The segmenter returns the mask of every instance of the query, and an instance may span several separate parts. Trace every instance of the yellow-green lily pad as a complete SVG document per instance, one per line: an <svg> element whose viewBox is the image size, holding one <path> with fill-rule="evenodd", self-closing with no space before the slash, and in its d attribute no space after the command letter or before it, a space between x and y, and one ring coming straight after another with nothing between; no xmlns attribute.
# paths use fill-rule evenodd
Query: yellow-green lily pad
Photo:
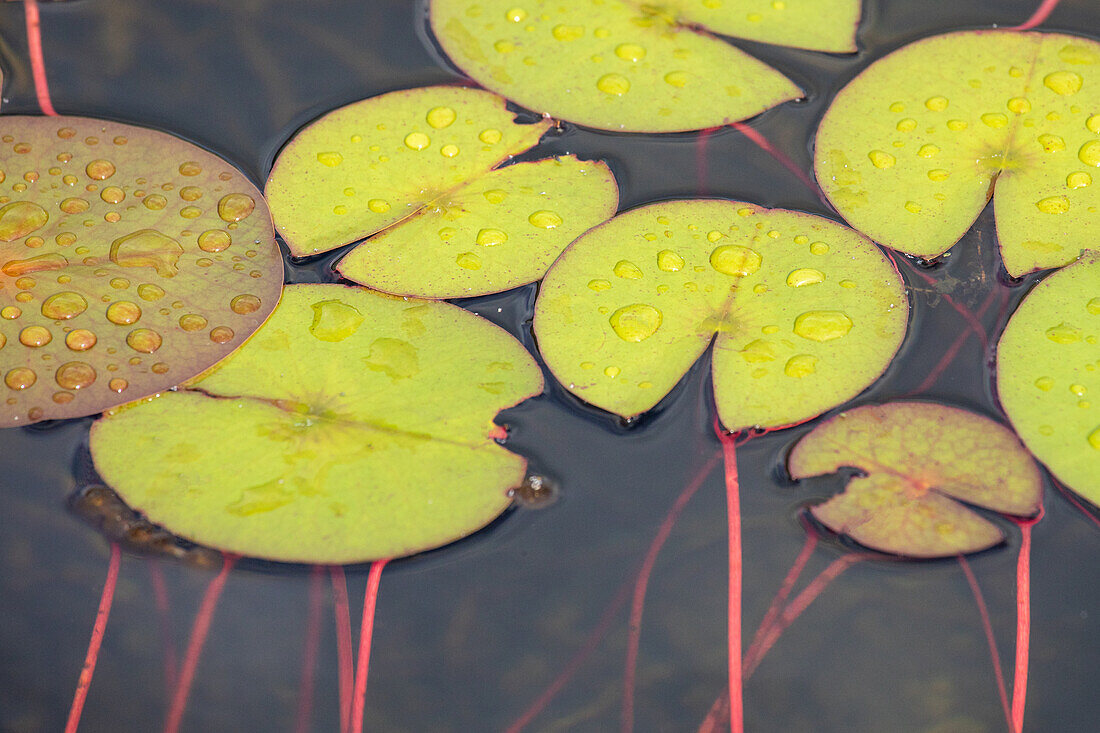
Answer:
<svg viewBox="0 0 1100 733"><path fill-rule="evenodd" d="M992 196L1003 263L1011 276L1066 264L1100 241L1100 182L1094 183L1100 164L1100 43L1077 36L1039 32L969 31L931 37L909 45L872 64L835 96L816 136L815 169L822 188L839 212L855 227L882 244L919 257L936 257L951 248L965 233Z"/></svg>
<svg viewBox="0 0 1100 733"><path fill-rule="evenodd" d="M234 350L265 320L280 298L283 267L266 204L253 183L226 161L174 136L140 127L84 117L5 116L0 147L0 391L0 426L21 425L45 419L78 417L172 387L202 371Z"/></svg>
<svg viewBox="0 0 1100 733"><path fill-rule="evenodd" d="M594 128L638 132L671 132L715 127L749 117L782 102L801 96L801 90L782 74L711 34L718 33L817 50L842 52L855 51L854 36L860 13L859 0L673 0L659 4L614 0L534 0L518 3L513 0L431 0L429 7L431 27L442 48L459 67L479 83L531 109Z"/></svg>
<svg viewBox="0 0 1100 733"><path fill-rule="evenodd" d="M582 236L565 251L544 279L535 308L534 329L543 357L558 380L582 400L627 418L648 410L669 392L713 340L713 390L720 418L728 429L783 426L808 419L858 394L883 372L904 339L909 305L899 273L871 241L841 224L813 215L724 200L676 200L641 207L618 216Z"/></svg>
<svg viewBox="0 0 1100 733"><path fill-rule="evenodd" d="M997 387L1002 406L1026 446L1062 483L1100 507L1100 348L1096 347L1100 336L1100 253L1088 252L1077 261L1044 279L1026 297L1007 324L997 348Z"/></svg>
<svg viewBox="0 0 1100 733"><path fill-rule="evenodd" d="M869 405L846 411L816 426L796 444L787 461L791 477L799 479L832 473L845 466L859 469L864 475L851 478L843 492L811 508L812 514L827 527L875 550L916 558L944 557L988 549L1004 539L1002 530L965 504L1017 516L1031 516L1039 511L1042 484L1038 468L1011 430L982 416L957 408L922 402L896 402L883 405Z"/></svg>
<svg viewBox="0 0 1100 733"><path fill-rule="evenodd" d="M350 563L410 554L450 542L483 527L510 505L509 489L523 481L526 461L495 443L493 416L542 390L541 373L531 356L503 329L447 303L396 298L356 287L333 285L290 285L270 319L242 348L188 388L118 408L92 425L90 449L98 472L133 508L182 537L225 551L273 560L315 563Z"/></svg>

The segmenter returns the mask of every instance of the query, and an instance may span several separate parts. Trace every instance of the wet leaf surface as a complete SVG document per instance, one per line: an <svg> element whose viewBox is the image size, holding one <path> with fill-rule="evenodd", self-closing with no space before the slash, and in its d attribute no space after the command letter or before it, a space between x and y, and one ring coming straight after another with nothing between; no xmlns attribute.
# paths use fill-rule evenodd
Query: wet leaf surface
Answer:
<svg viewBox="0 0 1100 733"><path fill-rule="evenodd" d="M226 356L260 325L275 306L282 288L282 264L268 211L258 190L228 162L174 136L139 127L87 118L6 116L0 151L0 367L4 380L0 426L20 425L45 419L83 416L176 385Z"/></svg>
<svg viewBox="0 0 1100 733"><path fill-rule="evenodd" d="M289 285L276 312L245 346L189 388L123 407L99 420L92 428L91 450L99 475L133 507L178 535L221 550L273 560L318 563L350 563L409 554L450 542L484 526L509 506L508 490L523 481L526 461L497 445L490 435L496 413L542 390L541 373L528 353L510 335L488 322L449 304L395 298L355 287L332 285Z"/></svg>
<svg viewBox="0 0 1100 733"><path fill-rule="evenodd" d="M1077 262L1047 277L1030 292L1010 320L998 344L997 387L1003 408L1025 444L1063 484L1100 506L1100 384L1100 349L1096 348L1100 332L1100 254L1088 252Z"/></svg>
<svg viewBox="0 0 1100 733"><path fill-rule="evenodd" d="M646 411L667 394L714 339L713 377L718 413L727 429L787 425L808 419L858 394L884 372L906 332L908 301L898 272L870 241L840 224L811 215L721 200L681 200L650 205L627 212L585 234L566 250L544 280L535 309L534 329L544 358L558 380L581 399L626 418Z"/></svg>
<svg viewBox="0 0 1100 733"><path fill-rule="evenodd" d="M795 445L787 462L791 478L798 479L832 473L843 467L857 468L866 475L852 478L842 493L810 509L814 516L833 531L847 536L868 547L888 553L921 558L942 557L988 549L1003 540L1003 531L964 503L1019 517L1037 513L1041 498L1041 479L1037 467L1013 433L998 423L966 410L925 402L897 402L859 407L840 414L818 425Z"/></svg>
<svg viewBox="0 0 1100 733"><path fill-rule="evenodd" d="M816 138L815 166L819 183L837 209L853 226L884 245L921 257L934 257L950 249L968 230L992 194L1002 259L1009 274L1017 277L1035 270L1063 265L1077 257L1081 249L1095 247L1100 231L1100 184L1092 185L1100 162L1100 43L1073 35L974 30L937 36L913 43L872 64L837 95L823 119Z"/></svg>
<svg viewBox="0 0 1100 733"><path fill-rule="evenodd" d="M702 0L673 0L659 5L615 0L539 0L518 4L510 0L490 0L472 5L458 0L432 0L429 6L432 31L453 62L481 84L529 108L593 128L639 132L667 132L707 128L750 117L781 102L801 96L799 88L779 72L711 34L719 33L772 43L838 52L855 51L854 36L860 13L858 0L790 0L786 2Z"/></svg>

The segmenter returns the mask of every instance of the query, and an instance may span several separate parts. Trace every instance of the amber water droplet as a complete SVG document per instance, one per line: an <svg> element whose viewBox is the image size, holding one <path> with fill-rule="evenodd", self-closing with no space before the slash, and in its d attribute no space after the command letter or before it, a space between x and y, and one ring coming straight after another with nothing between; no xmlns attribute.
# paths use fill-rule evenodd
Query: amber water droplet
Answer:
<svg viewBox="0 0 1100 733"><path fill-rule="evenodd" d="M97 159L88 163L84 169L89 178L100 181L105 180L115 174L116 169L113 163L109 161L101 159Z"/></svg>
<svg viewBox="0 0 1100 733"><path fill-rule="evenodd" d="M12 260L5 262L0 271L11 277L18 277L36 272L63 269L68 265L68 259L56 253L48 253L25 259Z"/></svg>
<svg viewBox="0 0 1100 733"><path fill-rule="evenodd" d="M45 346L52 340L52 335L48 329L42 326L35 325L26 327L20 331L19 340L23 345L34 348Z"/></svg>
<svg viewBox="0 0 1100 733"><path fill-rule="evenodd" d="M65 340L66 345L70 350L77 351L84 351L94 347L97 341L97 337L92 331L85 329L74 329L67 334Z"/></svg>
<svg viewBox="0 0 1100 733"><path fill-rule="evenodd" d="M109 381L108 388L117 393L121 393L129 386L127 380L122 378L114 378Z"/></svg>
<svg viewBox="0 0 1100 733"><path fill-rule="evenodd" d="M546 210L538 210L531 214L528 219L533 226L545 229L555 229L563 223L563 218L554 211Z"/></svg>
<svg viewBox="0 0 1100 733"><path fill-rule="evenodd" d="M210 340L216 343L227 343L234 337L234 333L232 329L224 326L219 326L211 329L209 336Z"/></svg>
<svg viewBox="0 0 1100 733"><path fill-rule="evenodd" d="M621 260L614 265L613 272L617 277L625 279L639 279L643 278L643 272L633 263L626 260Z"/></svg>
<svg viewBox="0 0 1100 733"><path fill-rule="evenodd" d="M626 342L641 342L654 334L661 326L663 318L661 311L649 304L631 304L617 309L610 317L609 322L616 334Z"/></svg>
<svg viewBox="0 0 1100 733"><path fill-rule="evenodd" d="M762 261L761 255L753 249L739 245L723 245L714 249L711 254L709 260L712 267L719 272L733 276L743 277L753 274L760 268Z"/></svg>
<svg viewBox="0 0 1100 733"><path fill-rule="evenodd" d="M100 194L100 198L106 203L115 204L121 203L125 198L125 193L123 189L116 186L108 186L103 189Z"/></svg>
<svg viewBox="0 0 1100 733"><path fill-rule="evenodd" d="M844 312L820 310L822 311L809 311L801 314L796 318L794 326L794 333L810 340L821 342L837 339L847 335L853 326L852 320Z"/></svg>
<svg viewBox="0 0 1100 733"><path fill-rule="evenodd" d="M198 163L193 161L189 161L181 164L178 169L180 174L188 177L199 175L202 171L201 165Z"/></svg>
<svg viewBox="0 0 1100 733"><path fill-rule="evenodd" d="M314 312L313 321L309 329L312 335L319 340L330 342L339 342L349 337L355 333L363 322L364 318L356 308L338 300L326 300L314 303L310 306Z"/></svg>
<svg viewBox="0 0 1100 733"><path fill-rule="evenodd" d="M59 205L60 210L69 214L77 214L86 212L90 208L90 203L84 199L76 197L70 197L63 200Z"/></svg>
<svg viewBox="0 0 1100 733"><path fill-rule="evenodd" d="M159 333L153 330L145 328L139 328L133 330L127 335L126 342L129 347L136 351L143 353L152 353L159 349L162 344L162 338Z"/></svg>
<svg viewBox="0 0 1100 733"><path fill-rule="evenodd" d="M90 386L96 379L96 370L90 365L83 362L69 362L60 366L55 373L55 382L64 389L76 390Z"/></svg>
<svg viewBox="0 0 1100 733"><path fill-rule="evenodd" d="M15 201L0 207L0 241L8 242L23 238L45 225L49 218L48 213L41 207L34 203L25 201Z"/></svg>
<svg viewBox="0 0 1100 733"><path fill-rule="evenodd" d="M203 192L201 188L194 186L185 186L179 190L179 195L182 200L189 202L193 202L202 198Z"/></svg>
<svg viewBox="0 0 1100 733"><path fill-rule="evenodd" d="M66 404L71 403L75 396L72 392L60 391L55 393L51 396L53 401L58 404Z"/></svg>
<svg viewBox="0 0 1100 733"><path fill-rule="evenodd" d="M206 327L208 322L206 318L200 315L194 314L185 314L179 318L180 327L185 331L194 332L202 330Z"/></svg>
<svg viewBox="0 0 1100 733"><path fill-rule="evenodd" d="M682 269L685 264L685 259L673 251L668 249L660 251L657 255L657 265L660 270L667 272L676 272Z"/></svg>
<svg viewBox="0 0 1100 733"><path fill-rule="evenodd" d="M42 303L41 310L43 316L52 320L65 320L70 319L84 312L88 306L87 300L79 293L68 291L63 291L50 296Z"/></svg>
<svg viewBox="0 0 1100 733"><path fill-rule="evenodd" d="M117 239L112 242L109 254L110 260L121 267L152 267L162 277L173 277L178 271L177 263L184 249L178 242L154 229L143 229Z"/></svg>
<svg viewBox="0 0 1100 733"><path fill-rule="evenodd" d="M135 303L128 301L119 301L111 304L107 309L106 316L108 320L117 325L130 325L137 322L141 318L142 312L140 307Z"/></svg>
<svg viewBox="0 0 1100 733"><path fill-rule="evenodd" d="M234 312L240 315L246 315L257 311L261 306L261 301L257 296L250 294L241 294L234 297L230 302L230 309Z"/></svg>
<svg viewBox="0 0 1100 733"><path fill-rule="evenodd" d="M219 217L224 221L231 223L241 222L254 212L256 203L252 197L242 193L232 193L224 196L218 202L217 209Z"/></svg>
<svg viewBox="0 0 1100 733"><path fill-rule="evenodd" d="M11 390L22 390L31 387L37 380L37 376L34 371L29 368L23 367L18 367L7 372L5 379L5 383Z"/></svg>
<svg viewBox="0 0 1100 733"><path fill-rule="evenodd" d="M231 234L223 230L207 230L200 234L197 239L197 243L200 249L205 252L214 253L220 252L228 249L232 242Z"/></svg>
<svg viewBox="0 0 1100 733"><path fill-rule="evenodd" d="M818 361L818 357L808 354L798 354L790 358L786 363L784 368L784 372L788 377L797 378L803 378L816 372L816 366Z"/></svg>
<svg viewBox="0 0 1100 733"><path fill-rule="evenodd" d="M138 296L142 299L150 302L158 300L166 295L165 291L160 287L154 284L148 283L140 284L137 290Z"/></svg>
<svg viewBox="0 0 1100 733"><path fill-rule="evenodd" d="M1080 329L1066 322L1060 324L1047 329L1046 334L1048 339L1056 343L1063 344L1069 344L1079 342L1082 337L1082 333Z"/></svg>

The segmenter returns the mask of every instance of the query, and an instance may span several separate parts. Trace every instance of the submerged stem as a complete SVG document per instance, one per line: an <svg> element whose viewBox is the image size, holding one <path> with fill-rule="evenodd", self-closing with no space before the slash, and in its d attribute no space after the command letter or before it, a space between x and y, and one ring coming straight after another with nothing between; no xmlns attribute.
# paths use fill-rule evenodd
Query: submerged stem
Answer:
<svg viewBox="0 0 1100 733"><path fill-rule="evenodd" d="M383 559L372 563L365 592L358 653L351 725L353 733L362 733L363 728L365 696L369 666L375 611L382 570L389 560Z"/></svg>
<svg viewBox="0 0 1100 733"><path fill-rule="evenodd" d="M315 674L319 643L323 597L323 566L314 566L311 571L309 587L309 599L306 636L303 649L301 677L297 707L295 729L296 733L309 733L312 715L315 681Z"/></svg>
<svg viewBox="0 0 1100 733"><path fill-rule="evenodd" d="M341 566L330 566L329 571L333 594L333 600L337 641L338 683L340 714L340 733L348 733L351 709L351 699L353 684L353 658L351 632L350 612L345 572Z"/></svg>
<svg viewBox="0 0 1100 733"><path fill-rule="evenodd" d="M987 607L979 585L964 555L960 554L958 560L966 578L976 602L989 648L994 671L996 684L1002 707L1009 730L1013 730L1012 717L1007 696L1001 661L993 632Z"/></svg>
<svg viewBox="0 0 1100 733"><path fill-rule="evenodd" d="M730 726L731 733L743 733L742 661L741 616L742 592L742 570L741 525L738 476L736 458L736 437L722 430L716 419L714 428L721 444L724 458L727 505L728 543L728 683Z"/></svg>
<svg viewBox="0 0 1100 733"><path fill-rule="evenodd" d="M120 549L117 543L112 542L107 576L105 581L84 663L80 673L77 685L64 733L75 733L78 728L83 708L92 679L111 610L120 567Z"/></svg>

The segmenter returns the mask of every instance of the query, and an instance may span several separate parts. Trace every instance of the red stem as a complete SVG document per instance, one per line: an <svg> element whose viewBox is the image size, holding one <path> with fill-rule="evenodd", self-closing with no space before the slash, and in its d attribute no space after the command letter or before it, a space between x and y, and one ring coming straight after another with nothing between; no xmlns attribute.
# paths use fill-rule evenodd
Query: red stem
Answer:
<svg viewBox="0 0 1100 733"><path fill-rule="evenodd" d="M73 700L64 733L75 733L78 729L81 716L96 665L99 652L108 622L120 568L120 550L117 543L111 543L110 557L108 571L102 592L90 641Z"/></svg>
<svg viewBox="0 0 1100 733"><path fill-rule="evenodd" d="M59 116L51 102L46 73L41 37L39 8L36 0L25 0L24 4L28 50L36 93L39 106L43 114L49 116Z"/></svg>
<svg viewBox="0 0 1100 733"><path fill-rule="evenodd" d="M382 571L389 559L374 561L370 568L364 600L355 683L352 719L352 733L362 733L363 727L365 696L369 666L376 603Z"/></svg>
<svg viewBox="0 0 1100 733"><path fill-rule="evenodd" d="M968 338L973 329L966 329L958 333L955 339L936 365L921 383L911 394L921 394L927 391L935 384L946 369L956 357L959 351ZM992 304L996 295L995 291L991 291L974 316L979 319L983 316Z"/></svg>
<svg viewBox="0 0 1100 733"><path fill-rule="evenodd" d="M165 580L159 559L151 556L148 560L148 565L155 604L157 612L164 653L164 679L166 694L166 700L171 699L172 692L175 688L178 664L176 647L172 632L170 601Z"/></svg>
<svg viewBox="0 0 1100 733"><path fill-rule="evenodd" d="M812 555L818 541L817 534L811 532L807 537L803 547L789 571L766 613L745 655L746 659L752 658L758 651L761 643L779 616L798 578L805 568Z"/></svg>
<svg viewBox="0 0 1100 733"><path fill-rule="evenodd" d="M1073 495L1072 491L1063 486L1061 483L1055 480L1053 482L1055 486L1064 497L1076 508L1100 529L1100 519L1088 509Z"/></svg>
<svg viewBox="0 0 1100 733"><path fill-rule="evenodd" d="M303 652L302 668L295 727L296 733L308 733L312 716L316 662L318 653L323 599L323 570L321 566L314 566L311 573L309 588L309 600L306 637Z"/></svg>
<svg viewBox="0 0 1100 733"><path fill-rule="evenodd" d="M349 728L351 707L351 698L353 683L353 660L350 613L345 572L341 566L330 566L329 571L333 594L336 633L337 638L338 674L338 684L341 726L340 733L347 733Z"/></svg>
<svg viewBox="0 0 1100 733"><path fill-rule="evenodd" d="M720 456L717 452L706 463L679 495L666 515L649 547L635 580L628 630L628 644L624 674L624 686L621 716L621 730L625 733L633 730L635 678L644 603L647 587L656 559L684 508L718 463Z"/></svg>
<svg viewBox="0 0 1100 733"><path fill-rule="evenodd" d="M1057 6L1061 0L1044 0L1030 18L1022 24L1016 27L1006 28L1009 30L1023 31L1032 29L1043 23Z"/></svg>
<svg viewBox="0 0 1100 733"><path fill-rule="evenodd" d="M742 571L741 526L738 474L736 460L736 437L724 432L716 419L714 429L720 441L724 458L727 506L728 539L728 691L730 702L730 733L743 733L741 608L742 600Z"/></svg>
<svg viewBox="0 0 1100 733"><path fill-rule="evenodd" d="M1018 520L1021 532L1021 545L1017 563L1017 598L1016 603L1017 623L1013 690L1011 710L1012 714L1012 729L1014 733L1022 733L1026 698L1029 658L1030 634L1030 573L1031 529L1043 516L1044 512L1041 508L1039 513L1034 519Z"/></svg>
<svg viewBox="0 0 1100 733"><path fill-rule="evenodd" d="M824 203L827 208L832 208L830 203L813 180L803 171L787 156L776 148L758 131L742 122L733 122L733 127L791 172Z"/></svg>
<svg viewBox="0 0 1100 733"><path fill-rule="evenodd" d="M164 726L164 733L177 733L180 726L203 647L209 632L219 598L227 581L229 573L239 556L224 552L222 568L206 589L193 625L180 674L179 679Z"/></svg>
<svg viewBox="0 0 1100 733"><path fill-rule="evenodd" d="M699 131L695 146L696 158L695 162L697 182L697 196L705 196L707 192L708 162L706 152L708 137L719 128L715 127L702 130Z"/></svg>
<svg viewBox="0 0 1100 733"><path fill-rule="evenodd" d="M990 653L998 693L1009 730L1013 730L1013 724L1007 696L1001 661L994 635L987 606L979 585L965 556L960 554L958 560L971 590L978 608Z"/></svg>

